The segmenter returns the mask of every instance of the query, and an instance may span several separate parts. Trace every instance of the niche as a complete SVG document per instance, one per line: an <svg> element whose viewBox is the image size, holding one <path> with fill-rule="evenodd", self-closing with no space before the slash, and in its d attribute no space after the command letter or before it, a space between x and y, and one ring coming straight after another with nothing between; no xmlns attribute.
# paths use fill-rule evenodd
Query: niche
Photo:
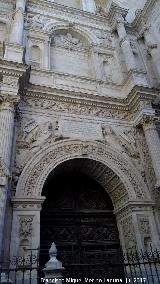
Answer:
<svg viewBox="0 0 160 284"><path fill-rule="evenodd" d="M89 44L84 37L80 34L76 32L68 30L62 30L54 34L51 40L51 69L57 72L60 72L68 74L72 74L78 76L92 77L92 70L93 68L91 62L91 56L90 52Z"/></svg>
<svg viewBox="0 0 160 284"><path fill-rule="evenodd" d="M33 45L32 47L31 45L30 52L30 63L31 65L36 67L40 67L41 52L39 47L37 45Z"/></svg>

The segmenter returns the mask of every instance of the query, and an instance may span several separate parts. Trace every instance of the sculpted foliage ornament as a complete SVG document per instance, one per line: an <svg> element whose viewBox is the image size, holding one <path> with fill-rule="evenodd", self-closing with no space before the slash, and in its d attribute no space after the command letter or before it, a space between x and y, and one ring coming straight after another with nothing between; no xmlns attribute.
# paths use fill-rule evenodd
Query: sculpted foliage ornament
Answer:
<svg viewBox="0 0 160 284"><path fill-rule="evenodd" d="M32 216L21 216L19 220L19 234L21 239L27 239L31 238L32 234L33 218Z"/></svg>
<svg viewBox="0 0 160 284"><path fill-rule="evenodd" d="M76 103L61 101L57 101L48 99L41 99L29 97L22 100L21 101L20 106L24 108L32 107L31 108L43 109L47 111L64 112L83 115L85 115L83 114L101 117L107 118L105 117L115 118L126 119L128 115L128 111L120 110L119 109L103 107L99 106L80 103Z"/></svg>

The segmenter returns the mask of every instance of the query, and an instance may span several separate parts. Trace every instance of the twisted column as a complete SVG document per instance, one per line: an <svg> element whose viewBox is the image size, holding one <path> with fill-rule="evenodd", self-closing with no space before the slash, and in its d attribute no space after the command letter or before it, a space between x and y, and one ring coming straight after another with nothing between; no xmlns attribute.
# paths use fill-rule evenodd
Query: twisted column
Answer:
<svg viewBox="0 0 160 284"><path fill-rule="evenodd" d="M160 140L156 127L154 117L146 116L143 118L142 125L149 151L152 161L152 163L154 170L156 178L156 188L160 188Z"/></svg>
<svg viewBox="0 0 160 284"><path fill-rule="evenodd" d="M126 64L128 71L132 70L136 68L134 56L131 48L129 39L128 39L124 23L124 20L122 16L119 16L117 20L117 24L116 27L120 41L120 45L122 49L125 59Z"/></svg>

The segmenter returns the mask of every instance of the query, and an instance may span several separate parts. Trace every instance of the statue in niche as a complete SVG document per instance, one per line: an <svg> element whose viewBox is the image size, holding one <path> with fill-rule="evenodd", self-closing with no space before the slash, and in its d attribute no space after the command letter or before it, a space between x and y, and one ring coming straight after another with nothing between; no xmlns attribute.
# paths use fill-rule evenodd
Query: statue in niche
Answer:
<svg viewBox="0 0 160 284"><path fill-rule="evenodd" d="M60 34L54 37L54 44L57 45L64 46L70 48L85 48L86 46L81 40L72 36L72 34L68 33L66 34Z"/></svg>

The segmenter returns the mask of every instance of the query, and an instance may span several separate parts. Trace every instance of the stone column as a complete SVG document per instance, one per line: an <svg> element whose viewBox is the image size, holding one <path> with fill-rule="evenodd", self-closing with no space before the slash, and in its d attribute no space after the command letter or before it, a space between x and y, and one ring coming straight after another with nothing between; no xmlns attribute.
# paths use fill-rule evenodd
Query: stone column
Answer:
<svg viewBox="0 0 160 284"><path fill-rule="evenodd" d="M4 223L6 205L7 195L8 180L10 177L10 163L12 148L13 133L14 127L14 117L15 107L13 103L8 101L4 101L1 106L0 109L0 138L1 136L0 143L0 252L2 249L2 243Z"/></svg>
<svg viewBox="0 0 160 284"><path fill-rule="evenodd" d="M124 20L122 16L119 16L117 20L117 24L116 27L120 41L120 45L122 49L125 59L126 64L128 71L132 70L136 68L134 56L130 45L129 39L128 39L124 24Z"/></svg>
<svg viewBox="0 0 160 284"><path fill-rule="evenodd" d="M23 32L24 20L25 4L26 0L17 0L16 3L16 7L15 12L14 19L10 36L10 42L12 43L16 43L20 45L24 44L23 43Z"/></svg>
<svg viewBox="0 0 160 284"><path fill-rule="evenodd" d="M153 37L150 31L150 28L147 26L146 25L142 31L141 30L140 37L143 36L144 36L144 39L148 49L148 52L151 56L154 64L155 70L156 68L157 78L160 83L160 67L159 62L160 58L158 48L157 48L158 46Z"/></svg>
<svg viewBox="0 0 160 284"><path fill-rule="evenodd" d="M14 119L15 110L15 106L13 102L5 101L4 101L1 106L0 109L0 131L1 135L0 144L0 156L5 164L8 169L10 165L11 150L12 146L13 133Z"/></svg>
<svg viewBox="0 0 160 284"><path fill-rule="evenodd" d="M93 0L82 0L82 6L83 10L88 12L95 13L96 9L95 1Z"/></svg>
<svg viewBox="0 0 160 284"><path fill-rule="evenodd" d="M154 117L145 115L147 116L144 116L142 121L142 125L144 132L146 140L152 161L152 163L154 170L156 178L156 185L155 187L160 189L160 139L156 128L155 121Z"/></svg>
<svg viewBox="0 0 160 284"><path fill-rule="evenodd" d="M14 19L12 24L11 35L10 33L9 43L7 44L6 45L4 58L11 61L22 63L23 57L24 48L23 47L23 38L24 22L24 18L25 6L26 0L16 0L16 8L14 14Z"/></svg>

